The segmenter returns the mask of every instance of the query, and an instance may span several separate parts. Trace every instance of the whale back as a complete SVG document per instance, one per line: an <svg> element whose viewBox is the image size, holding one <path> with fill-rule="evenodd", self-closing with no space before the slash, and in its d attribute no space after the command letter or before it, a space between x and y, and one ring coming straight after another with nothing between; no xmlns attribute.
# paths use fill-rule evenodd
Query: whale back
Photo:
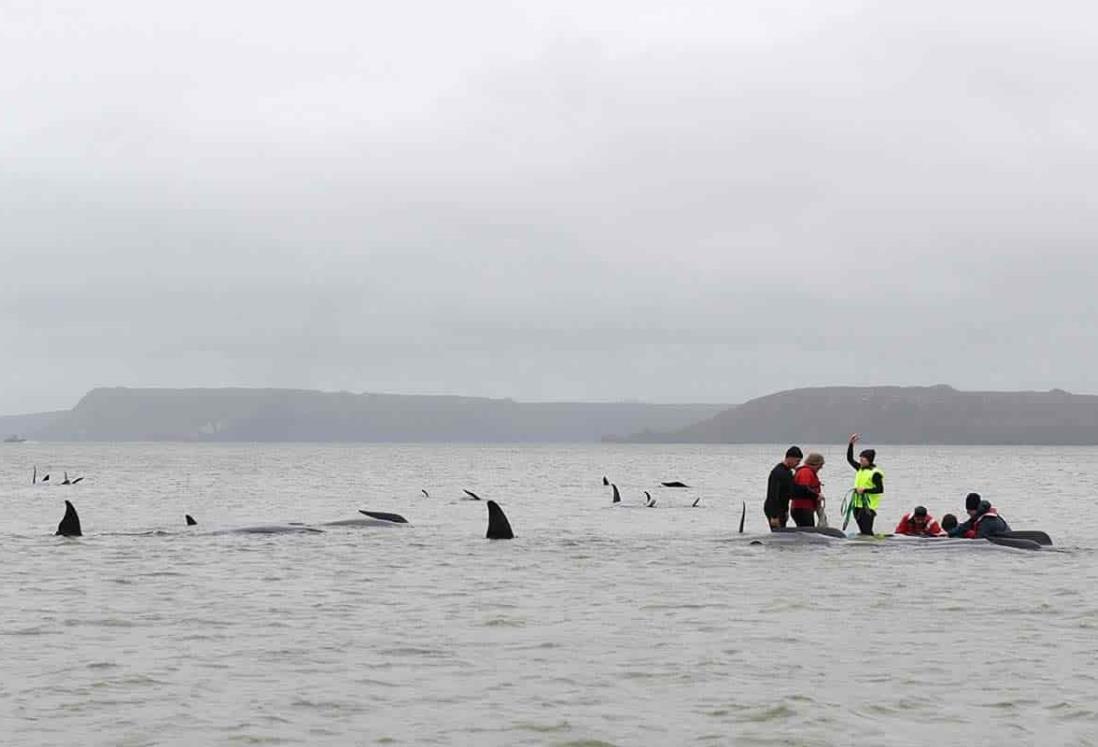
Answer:
<svg viewBox="0 0 1098 747"><path fill-rule="evenodd" d="M487 500L488 516L488 526L486 536L487 539L511 539L514 537L512 529L508 520L503 511L495 501Z"/></svg>
<svg viewBox="0 0 1098 747"><path fill-rule="evenodd" d="M55 536L77 537L82 536L82 532L80 520L76 510L69 500L65 501L66 510L63 518L59 524Z"/></svg>

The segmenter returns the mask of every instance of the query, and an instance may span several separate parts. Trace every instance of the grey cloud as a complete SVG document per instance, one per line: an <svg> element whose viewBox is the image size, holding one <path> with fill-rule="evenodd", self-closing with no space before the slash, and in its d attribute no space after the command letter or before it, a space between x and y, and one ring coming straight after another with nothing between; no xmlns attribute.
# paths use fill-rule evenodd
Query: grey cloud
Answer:
<svg viewBox="0 0 1098 747"><path fill-rule="evenodd" d="M1095 389L1086 331L1098 321L1089 286L1095 271L1096 96L1087 76L1098 60L1093 9L1084 4L1006 7L989 3L839 4L578 3L531 11L503 3L411 3L398 8L334 2L299 8L201 2L171 9L115 0L94 8L12 4L0 33L0 104L0 344L20 354L0 379L0 412L65 406L91 385L269 385L551 398L737 401L778 388L813 384L950 383L960 387Z"/></svg>

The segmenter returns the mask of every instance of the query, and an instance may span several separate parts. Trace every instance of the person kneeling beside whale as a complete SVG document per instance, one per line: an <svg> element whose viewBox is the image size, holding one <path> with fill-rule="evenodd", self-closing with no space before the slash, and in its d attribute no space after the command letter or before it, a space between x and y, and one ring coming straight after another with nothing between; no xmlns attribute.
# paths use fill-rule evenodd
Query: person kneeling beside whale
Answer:
<svg viewBox="0 0 1098 747"><path fill-rule="evenodd" d="M966 498L966 509L970 517L968 521L961 523L948 532L950 537L962 537L970 539L983 539L1002 535L1011 531L1009 524L999 514L989 501L982 500L978 493L970 493Z"/></svg>
<svg viewBox="0 0 1098 747"><path fill-rule="evenodd" d="M928 536L933 537L946 535L939 523L928 512L924 506L917 506L912 512L904 515L894 530L895 534L914 536Z"/></svg>

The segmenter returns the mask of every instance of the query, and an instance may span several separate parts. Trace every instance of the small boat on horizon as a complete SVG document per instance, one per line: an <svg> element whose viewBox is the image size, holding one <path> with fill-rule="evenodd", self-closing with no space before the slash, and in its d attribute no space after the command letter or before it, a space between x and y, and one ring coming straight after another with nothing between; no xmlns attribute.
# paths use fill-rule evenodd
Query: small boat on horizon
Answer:
<svg viewBox="0 0 1098 747"><path fill-rule="evenodd" d="M14 434L3 439L3 443L24 443L27 439Z"/></svg>

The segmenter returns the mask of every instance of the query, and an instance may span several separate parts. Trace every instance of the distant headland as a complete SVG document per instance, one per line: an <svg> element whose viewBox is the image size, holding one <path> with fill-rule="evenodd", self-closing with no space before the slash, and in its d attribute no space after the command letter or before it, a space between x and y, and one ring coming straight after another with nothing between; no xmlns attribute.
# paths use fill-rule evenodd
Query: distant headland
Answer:
<svg viewBox="0 0 1098 747"><path fill-rule="evenodd" d="M1098 445L1098 396L1072 394L1058 389L1044 392L966 392L942 385L926 387L829 387L794 389L758 398L739 405L615 403L523 403L508 399L237 388L197 389L100 388L91 391L70 411L0 417L0 433L15 433L40 441L322 442L416 442L519 443L523 442L710 443L841 443L851 431L859 431L875 443Z"/></svg>

